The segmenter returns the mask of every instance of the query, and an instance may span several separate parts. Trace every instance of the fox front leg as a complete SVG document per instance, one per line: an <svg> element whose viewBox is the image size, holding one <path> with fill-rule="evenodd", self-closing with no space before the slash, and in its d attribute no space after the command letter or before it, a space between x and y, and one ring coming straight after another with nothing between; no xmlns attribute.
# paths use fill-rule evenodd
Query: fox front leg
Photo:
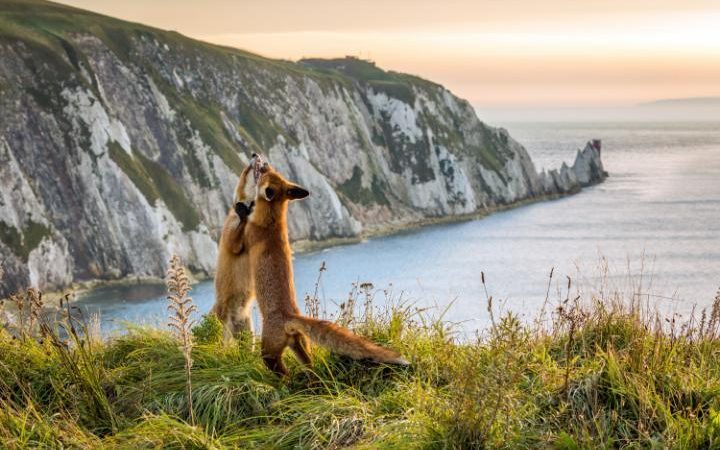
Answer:
<svg viewBox="0 0 720 450"><path fill-rule="evenodd" d="M237 202L234 209L241 222L246 221L252 211L254 205L254 201L248 203L242 202Z"/></svg>
<svg viewBox="0 0 720 450"><path fill-rule="evenodd" d="M224 235L223 240L228 243L230 250L235 254L241 254L245 249L245 235L244 231L248 221L248 218L252 211L254 203L253 201L248 205L242 202L236 202L234 209L237 217L230 216L226 225L223 231Z"/></svg>

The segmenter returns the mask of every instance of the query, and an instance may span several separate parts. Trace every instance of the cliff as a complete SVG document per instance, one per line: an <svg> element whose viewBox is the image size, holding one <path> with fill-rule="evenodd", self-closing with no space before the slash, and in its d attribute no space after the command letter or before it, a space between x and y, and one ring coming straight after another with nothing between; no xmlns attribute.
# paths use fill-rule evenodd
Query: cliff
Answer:
<svg viewBox="0 0 720 450"><path fill-rule="evenodd" d="M470 105L441 86L413 76L380 70L372 63L352 58L290 62L267 59L244 51L206 44L169 32L122 21L49 2L0 0L0 252L5 273L0 296L29 285L51 290L81 280L163 275L169 255L177 252L193 271L213 272L219 228L230 204L237 175L253 151L263 152L278 169L311 190L311 198L290 208L291 239L315 240L358 236L365 229L420 221L425 218L467 214L533 197L574 192L605 177L598 149L589 144L578 156L575 166L538 174L526 150L503 130L487 126L478 119Z"/></svg>

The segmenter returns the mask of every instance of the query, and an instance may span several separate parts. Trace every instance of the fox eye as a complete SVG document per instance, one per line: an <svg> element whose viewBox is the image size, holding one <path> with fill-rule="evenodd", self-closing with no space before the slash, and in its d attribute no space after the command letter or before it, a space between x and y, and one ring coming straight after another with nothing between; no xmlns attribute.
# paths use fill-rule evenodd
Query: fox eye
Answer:
<svg viewBox="0 0 720 450"><path fill-rule="evenodd" d="M275 191L273 188L269 187L268 186L265 190L265 195L267 199L269 201L273 199L275 195Z"/></svg>

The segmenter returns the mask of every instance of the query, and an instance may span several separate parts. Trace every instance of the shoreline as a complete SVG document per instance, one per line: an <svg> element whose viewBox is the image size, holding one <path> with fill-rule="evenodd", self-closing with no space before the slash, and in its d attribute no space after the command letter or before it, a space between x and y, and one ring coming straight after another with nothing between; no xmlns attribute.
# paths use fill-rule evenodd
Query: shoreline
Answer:
<svg viewBox="0 0 720 450"><path fill-rule="evenodd" d="M459 223L482 219L493 214L506 211L536 203L555 200L578 194L580 191L561 194L544 195L521 200L508 204L494 206L473 213L424 218L419 220L400 223L388 223L381 226L368 227L359 236L343 238L332 238L320 241L302 240L296 241L291 244L293 251L299 253L309 253L337 246L356 244L364 240L401 234L436 225Z"/></svg>
<svg viewBox="0 0 720 450"><path fill-rule="evenodd" d="M585 188L578 191L561 194L544 195L524 199L508 204L492 206L480 211L466 214L431 217L403 223L390 223L367 228L358 236L343 238L331 238L320 241L302 240L296 241L291 244L294 254L310 253L333 247L356 244L368 239L390 236L418 230L430 226L459 223L482 219L496 213L502 212L538 203L560 199L581 193ZM129 276L119 279L110 280L104 279L98 279L86 280L73 283L63 290L43 292L44 302L48 305L57 304L65 295L69 294L76 300L84 294L97 289L119 286L146 285L165 285L164 278L144 276ZM213 279L213 277L203 272L189 272L191 285L195 285Z"/></svg>

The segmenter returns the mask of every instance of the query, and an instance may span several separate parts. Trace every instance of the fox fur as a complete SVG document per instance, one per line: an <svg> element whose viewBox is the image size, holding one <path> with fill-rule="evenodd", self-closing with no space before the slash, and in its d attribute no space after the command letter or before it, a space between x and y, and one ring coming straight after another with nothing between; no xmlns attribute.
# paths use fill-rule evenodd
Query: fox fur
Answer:
<svg viewBox="0 0 720 450"><path fill-rule="evenodd" d="M263 359L268 368L280 376L285 376L288 372L281 358L285 348L290 347L300 361L307 365L311 362L308 338L334 352L356 359L368 359L376 362L408 365L408 361L395 351L379 346L347 329L330 322L302 316L296 302L292 263L292 253L289 243L287 223L288 202L308 197L308 191L285 179L266 163L257 182L254 207L244 227L244 242L242 246L247 256L233 254L235 258L243 258L243 268L249 262L252 269L252 285L263 320L262 325L261 347Z"/></svg>
<svg viewBox="0 0 720 450"><path fill-rule="evenodd" d="M212 311L224 325L226 337L235 336L244 331L253 334L253 326L251 312L254 290L249 255L244 249L244 237L247 220L255 195L256 185L253 174L257 160L254 156L250 164L244 169L236 186L234 197L234 206L229 210L224 223L219 243L215 287L216 299Z"/></svg>

